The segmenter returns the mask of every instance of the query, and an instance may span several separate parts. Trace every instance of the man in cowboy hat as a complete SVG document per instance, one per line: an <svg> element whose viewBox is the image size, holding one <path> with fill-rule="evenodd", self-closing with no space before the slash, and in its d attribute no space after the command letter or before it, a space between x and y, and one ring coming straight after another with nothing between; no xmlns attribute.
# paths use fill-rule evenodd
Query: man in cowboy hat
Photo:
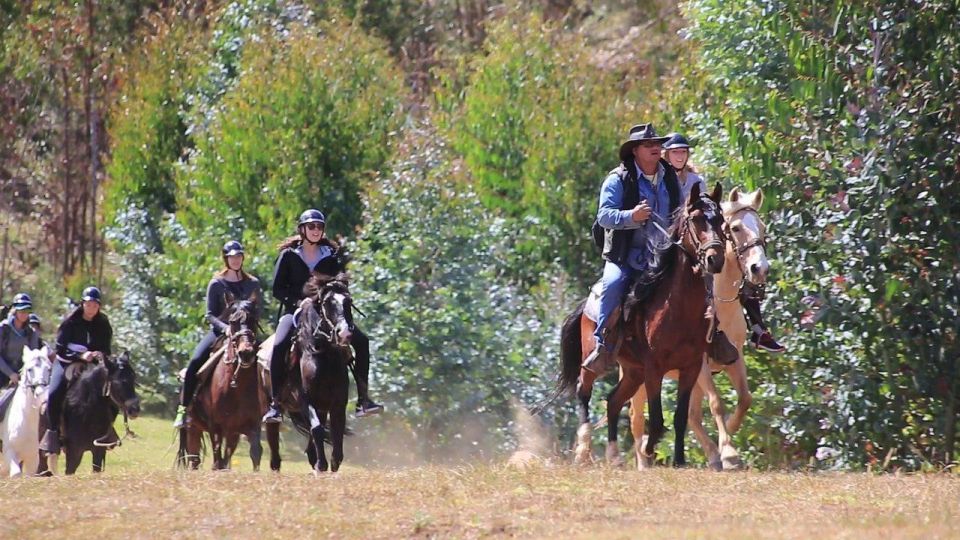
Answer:
<svg viewBox="0 0 960 540"><path fill-rule="evenodd" d="M632 127L626 141L621 144L619 156L621 164L607 175L601 188L597 218L597 224L603 228L603 243L602 256L605 262L601 284L598 320L595 335L597 346L593 353L584 360L583 368L600 372L608 362L613 343L607 340L609 319L620 305L634 275L646 270L651 254L648 246L646 224L652 215L667 228L675 209L681 204L681 190L675 170L661 158L661 147L668 137L658 136L652 124L640 124Z"/></svg>

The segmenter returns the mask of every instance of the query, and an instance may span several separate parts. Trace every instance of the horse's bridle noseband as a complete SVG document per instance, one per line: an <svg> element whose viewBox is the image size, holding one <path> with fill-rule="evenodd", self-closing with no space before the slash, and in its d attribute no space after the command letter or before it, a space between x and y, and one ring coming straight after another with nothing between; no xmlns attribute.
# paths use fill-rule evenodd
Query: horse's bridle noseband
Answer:
<svg viewBox="0 0 960 540"><path fill-rule="evenodd" d="M706 268L706 253L711 249L717 249L722 252L726 242L723 229L714 229L716 238L701 244L696 236L692 232L692 227L690 226L693 216L687 214L683 222L682 229L679 233L679 240L672 242L685 254L697 263L700 268ZM691 253L683 244L683 239L688 233L696 253ZM659 230L669 238L670 234L655 221L652 221Z"/></svg>
<svg viewBox="0 0 960 540"><path fill-rule="evenodd" d="M725 221L724 228L728 233L729 240L735 254L742 277L737 287L737 295L730 299L717 298L723 302L731 302L745 295L749 298L757 298L762 299L765 293L765 283L757 285L749 282L746 280L747 273L743 256L747 251L755 247L760 247L766 259L766 250L767 244L765 236L759 236L743 244L738 244L732 230L729 230L729 222ZM742 212L751 212L759 217L757 211L751 207L746 207L739 210L734 214Z"/></svg>

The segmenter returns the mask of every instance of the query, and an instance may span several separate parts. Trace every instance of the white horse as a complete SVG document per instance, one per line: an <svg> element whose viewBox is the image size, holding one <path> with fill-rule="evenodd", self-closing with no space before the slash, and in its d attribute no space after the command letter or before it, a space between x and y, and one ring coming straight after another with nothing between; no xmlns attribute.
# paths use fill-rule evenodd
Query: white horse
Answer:
<svg viewBox="0 0 960 540"><path fill-rule="evenodd" d="M696 385L692 391L688 422L706 455L710 468L716 470L741 468L742 464L737 451L732 443L731 436L739 429L752 402L743 354L748 329L739 300L741 285L745 282L761 287L765 284L769 267L765 249L765 225L757 213L763 202L762 190L741 194L738 187L729 194L729 201L722 204L728 242L725 261L722 272L714 277L714 298L720 328L737 348L738 358L735 363L726 366L714 363L706 357ZM635 447L638 469L652 467L652 460L643 456L641 450L644 439L644 406L647 400L643 385L632 399L630 412L631 430L637 443ZM726 421L723 403L711 375L721 371L725 372L736 390L738 401L734 416ZM708 396L710 408L718 427L718 444L710 438L703 425L702 403L704 395ZM675 371L666 375L676 380Z"/></svg>
<svg viewBox="0 0 960 540"><path fill-rule="evenodd" d="M36 474L39 461L39 424L41 408L46 402L52 367L47 348L35 349L23 348L23 366L20 371L20 380L13 397L6 412L0 420L0 443L3 449L3 456L0 460L0 477L17 477L25 472L28 476Z"/></svg>

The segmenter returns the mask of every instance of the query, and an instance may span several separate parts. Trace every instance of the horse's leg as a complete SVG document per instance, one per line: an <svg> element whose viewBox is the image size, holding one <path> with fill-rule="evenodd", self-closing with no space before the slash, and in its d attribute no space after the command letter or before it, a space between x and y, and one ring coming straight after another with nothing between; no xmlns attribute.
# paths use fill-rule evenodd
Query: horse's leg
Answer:
<svg viewBox="0 0 960 540"><path fill-rule="evenodd" d="M638 470L643 470L653 466L653 462L648 456L643 455L642 447L647 437L644 432L645 428L645 410L647 397L645 385L639 385L638 389L631 400L631 405L629 410L631 425L631 431L635 441L634 448Z"/></svg>
<svg viewBox="0 0 960 540"><path fill-rule="evenodd" d="M66 459L65 470L65 475L71 475L75 473L81 462L84 450L64 447L65 459Z"/></svg>
<svg viewBox="0 0 960 540"><path fill-rule="evenodd" d="M589 410L592 391L594 382L596 378L596 374L587 370L581 369L579 381L577 385L577 408L579 424L577 432L577 440L574 454L575 456L574 460L576 464L589 464L592 460L591 440L592 438L592 427Z"/></svg>
<svg viewBox="0 0 960 540"><path fill-rule="evenodd" d="M239 442L240 434L233 431L224 437L223 448L223 468L228 470L232 468L232 457Z"/></svg>
<svg viewBox="0 0 960 540"><path fill-rule="evenodd" d="M641 378L637 369L625 369L622 373L622 377L608 396L607 403L607 420L608 440L606 453L607 463L618 466L622 465L623 461L619 454L617 443L619 418L624 404L635 394L641 382Z"/></svg>
<svg viewBox="0 0 960 540"><path fill-rule="evenodd" d="M705 454L710 468L717 471L722 470L719 449L704 427L702 405L704 394L709 398L711 413L717 423L721 442L727 433L723 427L723 405L712 377L709 366L704 362L699 376L691 394L688 426L693 431Z"/></svg>
<svg viewBox="0 0 960 540"><path fill-rule="evenodd" d="M346 419L345 406L338 406L335 411L330 413L330 426L332 446L331 469L332 472L337 472L344 458L343 445L345 431Z"/></svg>
<svg viewBox="0 0 960 540"><path fill-rule="evenodd" d="M678 397L674 419L675 438L674 459L674 467L682 467L686 465L685 454L685 438L689 415L691 393L698 377L701 369L695 368L680 369L678 384Z"/></svg>
<svg viewBox="0 0 960 540"><path fill-rule="evenodd" d="M3 464L0 468L0 473L3 473L2 476L11 478L20 476L22 473L20 458L8 440L8 448L5 448L3 452Z"/></svg>
<svg viewBox="0 0 960 540"><path fill-rule="evenodd" d="M312 405L307 405L308 416L311 426L311 437L316 455L316 462L314 465L314 472L324 472L328 470L329 464L326 458L324 445L325 429L317 411Z"/></svg>
<svg viewBox="0 0 960 540"><path fill-rule="evenodd" d="M656 374L654 369L647 369L644 385L646 389L649 414L649 428L646 442L643 449L643 458L653 460L655 447L662 437L665 431L662 407L661 389L662 387L662 374Z"/></svg>
<svg viewBox="0 0 960 540"><path fill-rule="evenodd" d="M732 436L738 431L752 403L752 395L749 388L746 366L741 352L740 358L733 364L725 368L725 371L729 377L738 397L736 409L732 417L727 421L726 426L727 432Z"/></svg>
<svg viewBox="0 0 960 540"><path fill-rule="evenodd" d="M192 470L198 470L201 462L200 456L203 432L198 428L189 425L185 428L187 431L187 460L189 463Z"/></svg>
<svg viewBox="0 0 960 540"><path fill-rule="evenodd" d="M105 462L106 450L104 447L95 447L92 451L92 458L93 472L99 473L103 471L105 466Z"/></svg>
<svg viewBox="0 0 960 540"><path fill-rule="evenodd" d="M281 457L279 449L279 423L268 423L266 427L268 445L270 449L270 466L272 471L280 471L281 467Z"/></svg>
<svg viewBox="0 0 960 540"><path fill-rule="evenodd" d="M52 476L57 474L58 465L59 457L59 453L55 454L49 453L46 456L46 463L48 476Z"/></svg>
<svg viewBox="0 0 960 540"><path fill-rule="evenodd" d="M218 433L210 432L211 443L213 456L213 463L212 470L220 470L224 468L222 451L223 437Z"/></svg>
<svg viewBox="0 0 960 540"><path fill-rule="evenodd" d="M37 474L40 459L39 458L39 451L28 451L22 456L23 462L22 469L27 477Z"/></svg>
<svg viewBox="0 0 960 540"><path fill-rule="evenodd" d="M258 426L254 431L247 435L248 441L250 445L250 456L254 472L259 471L260 467L260 463L262 458L263 450L261 439L261 428Z"/></svg>
<svg viewBox="0 0 960 540"><path fill-rule="evenodd" d="M312 432L307 438L307 446L305 450L308 462L312 469L316 466L317 462L317 454L315 446L313 439Z"/></svg>

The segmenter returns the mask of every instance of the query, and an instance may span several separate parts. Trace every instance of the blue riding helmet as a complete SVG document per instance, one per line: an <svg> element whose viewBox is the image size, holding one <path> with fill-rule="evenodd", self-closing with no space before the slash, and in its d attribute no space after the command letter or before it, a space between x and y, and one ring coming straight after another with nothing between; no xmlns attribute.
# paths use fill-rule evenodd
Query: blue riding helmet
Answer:
<svg viewBox="0 0 960 540"><path fill-rule="evenodd" d="M223 256L226 257L237 255L243 255L244 251L243 247L240 242L233 240L227 242L223 245L222 252Z"/></svg>
<svg viewBox="0 0 960 540"><path fill-rule="evenodd" d="M91 286L84 289L82 293L81 299L84 301L95 301L98 303L102 303L102 293L96 286Z"/></svg>
<svg viewBox="0 0 960 540"><path fill-rule="evenodd" d="M26 293L18 293L14 298L11 306L13 310L21 311L26 310L32 310L32 300L30 296Z"/></svg>
<svg viewBox="0 0 960 540"><path fill-rule="evenodd" d="M39 325L41 324L41 320L38 315L34 314L36 313L32 313L29 315L28 322L30 324L34 324Z"/></svg>
<svg viewBox="0 0 960 540"><path fill-rule="evenodd" d="M325 219L324 214L320 211L316 209L308 209L301 214L298 220L298 227L302 226L308 223L316 223L325 224Z"/></svg>
<svg viewBox="0 0 960 540"><path fill-rule="evenodd" d="M678 133L672 133L668 135L669 139L664 143L663 148L665 150L678 149L685 148L689 149L691 147L687 139L682 135Z"/></svg>

